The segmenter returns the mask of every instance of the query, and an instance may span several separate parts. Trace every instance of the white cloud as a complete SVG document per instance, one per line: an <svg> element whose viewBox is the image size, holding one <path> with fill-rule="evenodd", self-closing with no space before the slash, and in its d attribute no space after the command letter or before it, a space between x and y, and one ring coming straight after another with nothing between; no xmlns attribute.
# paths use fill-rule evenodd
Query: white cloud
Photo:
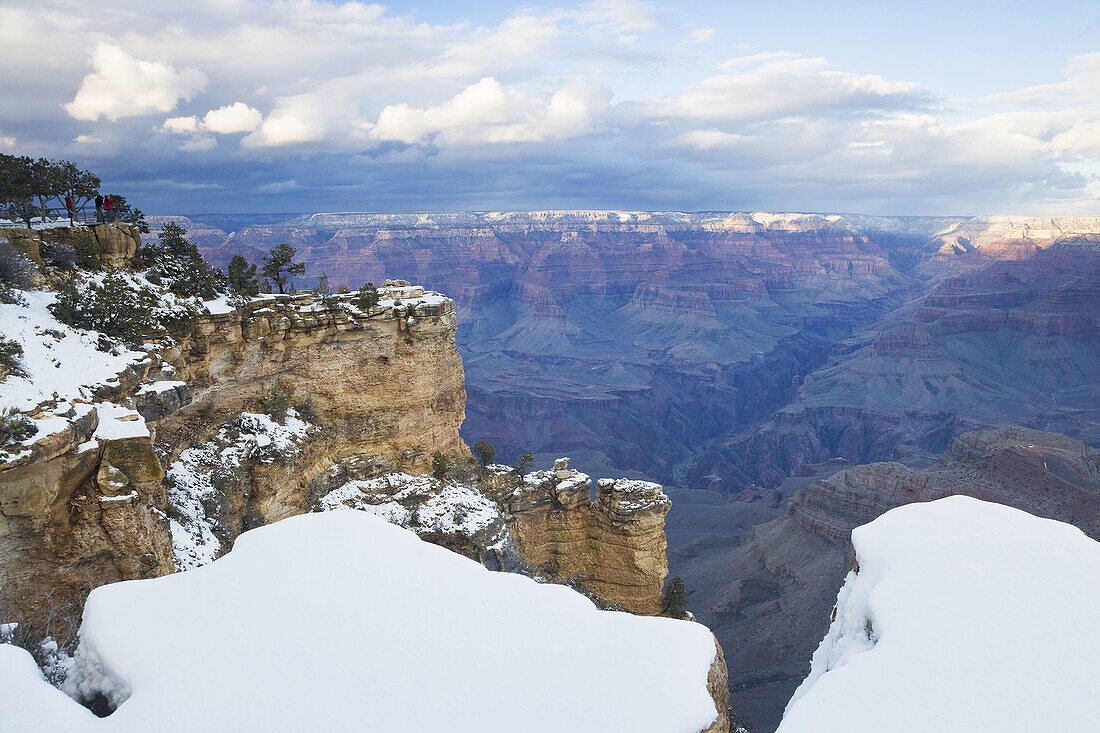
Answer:
<svg viewBox="0 0 1100 733"><path fill-rule="evenodd" d="M103 140L94 136L86 134L77 135L73 140L73 142L79 145L92 145L101 144Z"/></svg>
<svg viewBox="0 0 1100 733"><path fill-rule="evenodd" d="M659 114L708 120L726 119L731 120L766 119L800 114L813 115L873 110L915 109L926 105L929 95L920 85L908 82L888 81L879 76L839 71L831 67L824 59L803 57L787 53L769 53L731 59L722 66L727 73L710 77L674 96L657 101L655 108Z"/></svg>
<svg viewBox="0 0 1100 733"><path fill-rule="evenodd" d="M715 36L715 28L693 28L690 32L685 42L689 44L698 44L711 42Z"/></svg>
<svg viewBox="0 0 1100 733"><path fill-rule="evenodd" d="M520 142L538 142L550 139L563 139L586 134L594 130L600 116L607 111L611 95L607 89L591 81L579 79L566 84L547 100L504 89L494 78L487 77L463 90L441 105L425 108L416 108L404 103L387 106L380 114L376 123L369 128L370 136L377 140L414 144L432 141L442 144L469 145Z"/></svg>
<svg viewBox="0 0 1100 733"><path fill-rule="evenodd" d="M309 95L284 101L282 105L266 117L256 129L242 140L243 144L248 147L281 147L321 141L325 138L326 126L321 116L321 110L313 104Z"/></svg>
<svg viewBox="0 0 1100 733"><path fill-rule="evenodd" d="M252 131L262 122L262 115L258 110L240 102L235 103L207 112L203 119L203 128L212 132L222 134L227 134Z"/></svg>
<svg viewBox="0 0 1100 733"><path fill-rule="evenodd" d="M177 134L190 134L199 132L199 122L195 116L186 116L184 117L175 117L166 119L162 125L162 129L166 132Z"/></svg>
<svg viewBox="0 0 1100 733"><path fill-rule="evenodd" d="M634 33L655 28L658 24L657 16L652 2L640 2L636 0L598 0L585 4L576 16L583 22L603 26L615 33Z"/></svg>
<svg viewBox="0 0 1100 733"><path fill-rule="evenodd" d="M112 120L158 112L167 112L175 108L179 100L189 100L206 85L206 77L202 72L189 67L178 71L166 63L158 61L142 61L132 56L119 46L99 41L92 52L93 72L85 76L73 101L64 106L66 110L75 119L94 121L102 117Z"/></svg>
<svg viewBox="0 0 1100 733"><path fill-rule="evenodd" d="M180 150L191 152L202 152L214 149L217 145L217 139L213 136L197 136L180 145Z"/></svg>
<svg viewBox="0 0 1100 733"><path fill-rule="evenodd" d="M0 133L0 149L8 150L12 150L15 146L16 142L15 138L10 136L6 136Z"/></svg>

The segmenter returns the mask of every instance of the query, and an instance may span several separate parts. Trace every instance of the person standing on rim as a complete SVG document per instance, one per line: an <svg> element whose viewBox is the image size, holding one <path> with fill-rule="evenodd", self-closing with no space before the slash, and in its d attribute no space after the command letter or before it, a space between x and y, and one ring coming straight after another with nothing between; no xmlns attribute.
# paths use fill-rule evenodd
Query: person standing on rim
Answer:
<svg viewBox="0 0 1100 733"><path fill-rule="evenodd" d="M100 194L97 193L95 199L96 219L98 223L104 223L105 221L103 208L104 206L104 197Z"/></svg>
<svg viewBox="0 0 1100 733"><path fill-rule="evenodd" d="M65 196L64 202L65 206L70 222L70 226L72 226L74 222L74 210L75 208L73 196L70 194Z"/></svg>
<svg viewBox="0 0 1100 733"><path fill-rule="evenodd" d="M104 204L106 219L106 221L111 222L113 218L114 200L112 195L108 194L104 199Z"/></svg>

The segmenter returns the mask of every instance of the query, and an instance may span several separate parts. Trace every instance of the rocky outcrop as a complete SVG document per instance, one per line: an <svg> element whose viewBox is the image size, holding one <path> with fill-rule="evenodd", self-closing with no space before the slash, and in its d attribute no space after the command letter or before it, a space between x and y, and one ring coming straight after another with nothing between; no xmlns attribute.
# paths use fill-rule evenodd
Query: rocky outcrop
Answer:
<svg viewBox="0 0 1100 733"><path fill-rule="evenodd" d="M87 246L94 248L102 264L109 267L126 268L133 267L140 243L141 232L135 225L127 224L92 224L70 227L58 227L36 230L0 228L0 238L9 240L38 264L42 265L41 245L59 243L68 245L76 249Z"/></svg>
<svg viewBox="0 0 1100 733"><path fill-rule="evenodd" d="M783 517L756 527L734 542L721 546L699 544L689 556L674 557L674 572L683 576L692 593L689 601L695 615L715 632L729 659L732 708L755 722L755 730L773 730L787 701L808 670L810 658L829 625L830 610L850 564L850 531L897 506L960 494L1009 505L1036 515L1073 523L1094 538L1100 537L1100 456L1080 441L1062 435L1013 426L963 435L953 440L935 465L919 471L897 463L881 463L854 467L813 483L793 496Z"/></svg>
<svg viewBox="0 0 1100 733"><path fill-rule="evenodd" d="M589 476L568 467L569 459L559 459L552 470L534 472L524 477L524 484L505 500L508 522L517 547L526 564L537 573L558 581L574 582L608 605L639 614L654 615L662 611L661 591L668 572L664 520L671 503L658 484L626 479L597 481L596 501L591 500L591 480Z"/></svg>
<svg viewBox="0 0 1100 733"><path fill-rule="evenodd" d="M309 510L314 497L332 487L332 468L348 462L355 467L353 478L368 478L395 471L421 473L428 469L432 452L469 454L458 432L464 416L465 394L462 363L454 344L455 315L453 302L441 296L415 297L399 303L389 300L365 313L350 306L350 297L338 298L349 308L328 308L309 295L275 296L246 305L242 310L202 317L190 338L162 353L173 378L186 382L191 402L158 422L158 444L170 463L183 450L204 440L244 412L265 412L265 401L281 399L317 427L294 460L294 472L277 463L253 465L247 481L253 492L235 525L240 532L244 513L254 515L254 521L270 522Z"/></svg>
<svg viewBox="0 0 1100 733"><path fill-rule="evenodd" d="M20 621L33 638L51 635L62 645L72 641L84 597L94 587L115 581L158 576L172 571L172 546L164 519L167 500L160 480L164 475L149 434L114 438L94 437L101 420L96 409L88 405L75 405L69 424L60 432L40 438L24 456L0 466L0 606L6 619Z"/></svg>

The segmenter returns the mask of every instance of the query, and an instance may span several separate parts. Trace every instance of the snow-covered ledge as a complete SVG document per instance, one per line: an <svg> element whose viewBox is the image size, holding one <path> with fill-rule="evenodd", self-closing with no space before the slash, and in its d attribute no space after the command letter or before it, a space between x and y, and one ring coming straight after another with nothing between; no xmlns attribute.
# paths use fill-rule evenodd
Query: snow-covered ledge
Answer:
<svg viewBox="0 0 1100 733"><path fill-rule="evenodd" d="M1100 545L1074 526L968 497L955 496L928 503L916 503L896 508L851 533L859 570L850 572L839 594L833 624L813 658L811 671L788 705L779 733L921 733L936 731L987 733L1050 731L1081 733L1100 731L1100 616Z"/></svg>
<svg viewBox="0 0 1100 733"><path fill-rule="evenodd" d="M0 729L15 730L25 720L50 731L360 731L613 731L698 733L719 717L707 683L717 652L712 634L701 624L597 610L588 599L566 587L539 583L520 575L490 572L475 562L418 539L415 534L362 512L340 511L298 516L242 534L230 553L202 568L154 579L98 587L87 599L76 664L65 686L76 699L105 701L118 709L102 721L41 679L22 651L0 652L0 674L6 700L0 707Z"/></svg>

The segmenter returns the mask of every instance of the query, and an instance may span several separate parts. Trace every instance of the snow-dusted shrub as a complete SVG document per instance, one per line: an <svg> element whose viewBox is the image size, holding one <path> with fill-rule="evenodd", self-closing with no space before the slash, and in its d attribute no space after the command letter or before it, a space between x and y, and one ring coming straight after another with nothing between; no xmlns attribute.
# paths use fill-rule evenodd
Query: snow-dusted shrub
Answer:
<svg viewBox="0 0 1100 733"><path fill-rule="evenodd" d="M152 313L158 302L156 295L147 289L136 288L118 272L112 272L105 276L100 283L92 281L81 286L71 279L58 285L56 301L48 308L58 321L78 328L96 330L110 338L116 338L130 344L137 344L154 329Z"/></svg>
<svg viewBox="0 0 1100 733"><path fill-rule="evenodd" d="M37 428L33 421L14 408L0 409L0 449L12 444L21 442L37 433Z"/></svg>
<svg viewBox="0 0 1100 733"><path fill-rule="evenodd" d="M139 257L152 273L164 279L172 293L182 297L195 297L211 300L227 290L228 282L223 272L207 264L195 244L186 238L186 229L174 222L166 225L158 236L158 242L144 244L139 251Z"/></svg>
<svg viewBox="0 0 1100 733"><path fill-rule="evenodd" d="M17 291L32 289L35 285L37 272L33 263L13 245L8 242L0 242L0 302L7 303L18 303L23 300Z"/></svg>
<svg viewBox="0 0 1100 733"><path fill-rule="evenodd" d="M167 300L139 279L117 271L111 271L100 279L81 283L75 280L64 281L58 286L56 300L48 309L58 321L78 328L96 330L109 339L116 339L130 345L140 344L145 338L162 329L173 335L185 333L193 324L197 316L197 308L189 302L176 300L169 295Z"/></svg>
<svg viewBox="0 0 1100 733"><path fill-rule="evenodd" d="M45 262L59 270L70 271L77 267L77 256L76 249L67 243L63 242L55 242L51 243L44 243L41 247L41 255Z"/></svg>
<svg viewBox="0 0 1100 733"><path fill-rule="evenodd" d="M10 374L14 374L18 376L25 376L22 367L20 359L23 354L23 347L16 341L4 338L0 333L0 368Z"/></svg>

